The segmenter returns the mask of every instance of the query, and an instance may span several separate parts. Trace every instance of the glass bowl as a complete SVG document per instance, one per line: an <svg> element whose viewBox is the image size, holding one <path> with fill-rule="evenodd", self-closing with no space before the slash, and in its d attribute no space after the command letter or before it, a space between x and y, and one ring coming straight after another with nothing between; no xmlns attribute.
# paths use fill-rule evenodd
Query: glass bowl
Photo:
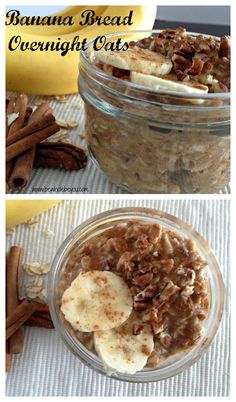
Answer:
<svg viewBox="0 0 236 402"><path fill-rule="evenodd" d="M204 322L205 333L197 345L183 353L166 360L162 365L155 368L146 368L132 375L118 373L111 375L112 378L132 382L148 382L162 380L175 375L188 368L199 359L209 346L213 340L221 321L224 305L225 290L222 276L219 265L212 251L204 239L191 227L176 217L160 211L146 208L120 208L101 213L87 220L77 227L65 240L60 247L55 256L49 276L48 289L48 298L50 311L55 328L70 351L85 364L102 374L107 375L107 374L98 356L86 348L76 337L71 335L70 331L65 326L62 314L58 305L57 296L57 290L61 271L71 251L75 245L81 245L87 240L116 224L121 224L131 220L138 220L142 222L153 223L159 223L165 228L173 230L185 237L188 237L194 240L203 258L207 260L209 267L209 284L210 304L208 316Z"/></svg>
<svg viewBox="0 0 236 402"><path fill-rule="evenodd" d="M179 94L175 92L157 91L115 77L106 73L93 64L91 60L93 41L90 41L87 51L82 51L80 59L79 86L80 94L84 101L85 107L85 124L89 153L96 166L106 174L112 182L131 193L215 193L221 190L229 183L230 177L230 93L214 93L193 95ZM118 37L125 41L134 40L149 36L155 36L160 30L151 31L132 31L114 34L105 36L108 41L115 41ZM194 36L198 35L190 32Z"/></svg>

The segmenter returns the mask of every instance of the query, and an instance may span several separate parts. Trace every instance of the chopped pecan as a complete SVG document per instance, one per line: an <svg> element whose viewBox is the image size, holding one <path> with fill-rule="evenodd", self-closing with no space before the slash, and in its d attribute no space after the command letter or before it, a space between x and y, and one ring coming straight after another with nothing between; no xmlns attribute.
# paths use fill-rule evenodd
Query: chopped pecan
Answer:
<svg viewBox="0 0 236 402"><path fill-rule="evenodd" d="M169 273L173 270L174 266L174 259L172 258L170 259L164 259L160 260L161 267L161 271L168 274Z"/></svg>
<svg viewBox="0 0 236 402"><path fill-rule="evenodd" d="M173 295L181 289L177 286L171 281L169 281L162 292L161 291L160 300L167 300Z"/></svg>
<svg viewBox="0 0 236 402"><path fill-rule="evenodd" d="M148 359L147 363L147 367L153 368L156 367L159 361L160 360L158 355L156 351L154 349Z"/></svg>
<svg viewBox="0 0 236 402"><path fill-rule="evenodd" d="M166 53L166 51L164 43L160 38L155 38L150 44L149 46L149 50L159 53L163 55L167 54Z"/></svg>
<svg viewBox="0 0 236 402"><path fill-rule="evenodd" d="M161 248L162 253L164 256L168 256L172 255L174 250L169 237L168 234L169 233L163 232L161 239L161 243L162 249Z"/></svg>
<svg viewBox="0 0 236 402"><path fill-rule="evenodd" d="M144 311L148 309L152 306L152 303L147 301L135 301L134 299L134 305L133 303L134 310L139 311Z"/></svg>
<svg viewBox="0 0 236 402"><path fill-rule="evenodd" d="M90 256L85 256L81 258L81 264L82 268L84 271L88 271L92 269L92 260Z"/></svg>
<svg viewBox="0 0 236 402"><path fill-rule="evenodd" d="M198 52L200 53L195 53L194 58L195 59L199 59L203 61L204 63L209 60L209 57L204 53Z"/></svg>
<svg viewBox="0 0 236 402"><path fill-rule="evenodd" d="M129 78L130 74L130 72L131 71L122 69L115 67L113 67L112 72L112 74L114 77L123 79L125 78Z"/></svg>
<svg viewBox="0 0 236 402"><path fill-rule="evenodd" d="M133 330L132 328L133 335L138 335L142 333L144 328L144 326L140 324L133 324Z"/></svg>
<svg viewBox="0 0 236 402"><path fill-rule="evenodd" d="M145 285L150 284L150 283L153 277L153 273L151 272L147 272L147 273L142 275L138 275L133 278L133 283L136 285L140 286L142 289Z"/></svg>
<svg viewBox="0 0 236 402"><path fill-rule="evenodd" d="M106 244L109 252L113 252L124 253L126 249L126 243L123 238L115 237L117 238L112 238L108 239Z"/></svg>
<svg viewBox="0 0 236 402"><path fill-rule="evenodd" d="M157 285L154 285L150 284L143 290L134 297L134 300L139 301L143 300L150 299L156 295L158 291L158 289Z"/></svg>
<svg viewBox="0 0 236 402"><path fill-rule="evenodd" d="M148 319L145 320L151 325L153 325L154 322L155 324L158 320L158 310L154 307L153 306L149 312L149 314Z"/></svg>
<svg viewBox="0 0 236 402"><path fill-rule="evenodd" d="M192 45L185 42L186 43L181 44L180 49L180 50L183 54L194 55L195 53L194 45L193 47Z"/></svg>
<svg viewBox="0 0 236 402"><path fill-rule="evenodd" d="M134 255L134 253L126 251L122 254L121 255L117 264L117 271L122 273L126 279L131 278L132 273L134 266L134 262L132 262L132 259Z"/></svg>
<svg viewBox="0 0 236 402"><path fill-rule="evenodd" d="M186 36L186 29L182 27L180 27L176 29L167 29L160 32L159 35L160 38L171 39L176 38L174 39L181 38L182 38Z"/></svg>
<svg viewBox="0 0 236 402"><path fill-rule="evenodd" d="M193 286L187 286L181 291L180 295L181 293L181 297L187 298L191 296L193 294L194 290Z"/></svg>
<svg viewBox="0 0 236 402"><path fill-rule="evenodd" d="M176 75L178 80L181 81L185 80L188 76L188 74L178 69L177 71L176 69Z"/></svg>
<svg viewBox="0 0 236 402"><path fill-rule="evenodd" d="M153 304L154 306L158 311L162 309L162 307L166 306L165 305L165 301L164 300L160 300L159 295L158 298L154 298L153 300Z"/></svg>
<svg viewBox="0 0 236 402"><path fill-rule="evenodd" d="M169 334L165 332L161 332L160 336L159 336L161 344L166 348L169 348L171 344L172 340L171 334L170 336Z"/></svg>
<svg viewBox="0 0 236 402"><path fill-rule="evenodd" d="M142 248L146 249L149 245L149 242L147 236L147 234L143 234L139 236L139 237L134 243L135 248L140 249L144 249Z"/></svg>
<svg viewBox="0 0 236 402"><path fill-rule="evenodd" d="M134 296L138 294L141 290L138 286L131 286L130 289L132 296Z"/></svg>
<svg viewBox="0 0 236 402"><path fill-rule="evenodd" d="M194 241L192 239L188 238L186 240L185 238L185 243L187 248L191 253L195 253L196 251L196 245Z"/></svg>
<svg viewBox="0 0 236 402"><path fill-rule="evenodd" d="M191 66L191 61L187 55L183 54L180 53L182 52L176 52L172 57L172 61L176 63L181 66L185 66L183 67L185 68L189 66Z"/></svg>
<svg viewBox="0 0 236 402"><path fill-rule="evenodd" d="M229 58L231 54L231 47L230 38L227 36L225 36L221 38L220 42L220 46L219 53L220 57L225 57Z"/></svg>
<svg viewBox="0 0 236 402"><path fill-rule="evenodd" d="M144 274L149 272L152 271L153 266L151 262L145 261L141 261L138 268L138 271L134 273L135 276L140 274Z"/></svg>
<svg viewBox="0 0 236 402"><path fill-rule="evenodd" d="M187 268L186 268L181 265L181 266L178 267L176 271L176 274L181 276L181 278L179 279L177 279L178 285L182 287L189 285L193 285L195 281L196 275L195 271L193 269Z"/></svg>
<svg viewBox="0 0 236 402"><path fill-rule="evenodd" d="M149 49L150 46L153 40L151 37L147 37L142 39L137 42L133 41L129 42L129 47L133 47L138 45L140 47L145 49Z"/></svg>
<svg viewBox="0 0 236 402"><path fill-rule="evenodd" d="M157 335L163 331L164 330L164 326L163 326L162 322L153 322L152 324L152 328L155 335Z"/></svg>
<svg viewBox="0 0 236 402"><path fill-rule="evenodd" d="M195 58L194 57L193 62L191 66L189 70L188 68L188 74L191 75L200 75L202 71L204 64L204 63L201 59L197 58Z"/></svg>
<svg viewBox="0 0 236 402"><path fill-rule="evenodd" d="M162 230L161 226L158 224L154 224L149 228L148 232L148 236L149 240L152 244L156 245L159 240L161 236Z"/></svg>

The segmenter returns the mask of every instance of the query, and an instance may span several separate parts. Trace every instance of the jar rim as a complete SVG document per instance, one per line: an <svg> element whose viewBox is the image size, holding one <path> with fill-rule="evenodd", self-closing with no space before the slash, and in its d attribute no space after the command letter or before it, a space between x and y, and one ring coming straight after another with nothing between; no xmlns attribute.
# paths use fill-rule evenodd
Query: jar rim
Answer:
<svg viewBox="0 0 236 402"><path fill-rule="evenodd" d="M210 100L214 101L215 99L229 101L231 94L230 92L214 93L189 94L185 93L179 93L172 91L161 90L155 91L150 88L121 79L108 74L104 71L100 69L94 64L90 60L88 56L91 47L93 43L96 38L92 38L88 43L88 49L80 51L80 57L82 61L86 67L91 73L95 73L97 76L102 78L108 82L112 84L121 84L121 80L123 88L121 92L123 93L125 88L149 95L153 94L162 96L169 96L174 99L175 98L180 100L183 99L187 100L189 99ZM145 33L150 35L158 33L164 30L154 29L156 30L132 30L112 33L105 35L107 39L113 37ZM218 40L221 38L211 35L192 32L187 31L186 33L193 36L202 35L206 37L211 37ZM198 106L199 110L200 109L205 107ZM229 106L227 103L225 106Z"/></svg>
<svg viewBox="0 0 236 402"><path fill-rule="evenodd" d="M219 264L208 244L204 239L197 231L177 217L161 211L149 208L137 207L126 207L106 211L89 218L72 231L59 248L53 261L49 276L48 287L48 295L49 307L53 322L62 339L69 349L73 353L85 364L102 374L107 375L100 359L87 349L79 340L74 338L64 326L60 317L56 299L56 286L60 271L73 246L84 236L95 231L101 226L108 222L111 226L122 221L144 219L149 218L152 223L156 222L168 226L175 230L184 231L184 236L188 235L196 240L197 246L208 262L211 269L210 276L212 283L210 286L210 295L212 300L206 322L208 322L208 332L195 347L178 359L169 365L153 369L143 370L132 375L123 374L111 375L111 377L121 381L134 382L151 382L165 379L178 374L188 368L198 360L210 345L217 332L222 316L224 308L225 290L223 279ZM215 292L215 298L211 296ZM109 226L104 227L104 229L108 228Z"/></svg>

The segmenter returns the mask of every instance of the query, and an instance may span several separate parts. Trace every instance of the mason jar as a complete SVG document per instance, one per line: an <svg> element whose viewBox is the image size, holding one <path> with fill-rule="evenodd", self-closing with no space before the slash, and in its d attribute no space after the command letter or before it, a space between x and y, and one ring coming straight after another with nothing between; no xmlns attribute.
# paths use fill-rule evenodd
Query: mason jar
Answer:
<svg viewBox="0 0 236 402"><path fill-rule="evenodd" d="M90 155L95 164L109 177L111 181L128 192L135 193L215 193L221 190L229 183L230 177L230 93L215 93L192 95L181 94L175 92L157 91L114 77L101 70L91 61L92 41L86 51L81 52L79 80L79 89L85 105L85 127ZM159 31L141 31L107 35L108 40L114 41L118 36L128 41L156 35Z"/></svg>

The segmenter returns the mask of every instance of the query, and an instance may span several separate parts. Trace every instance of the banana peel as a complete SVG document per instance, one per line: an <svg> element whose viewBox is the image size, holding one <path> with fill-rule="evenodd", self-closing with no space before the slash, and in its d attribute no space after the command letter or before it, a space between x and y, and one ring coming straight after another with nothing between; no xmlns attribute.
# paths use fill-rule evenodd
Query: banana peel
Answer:
<svg viewBox="0 0 236 402"><path fill-rule="evenodd" d="M23 223L32 218L53 207L62 200L6 200L6 229L8 230L12 228L21 223Z"/></svg>

